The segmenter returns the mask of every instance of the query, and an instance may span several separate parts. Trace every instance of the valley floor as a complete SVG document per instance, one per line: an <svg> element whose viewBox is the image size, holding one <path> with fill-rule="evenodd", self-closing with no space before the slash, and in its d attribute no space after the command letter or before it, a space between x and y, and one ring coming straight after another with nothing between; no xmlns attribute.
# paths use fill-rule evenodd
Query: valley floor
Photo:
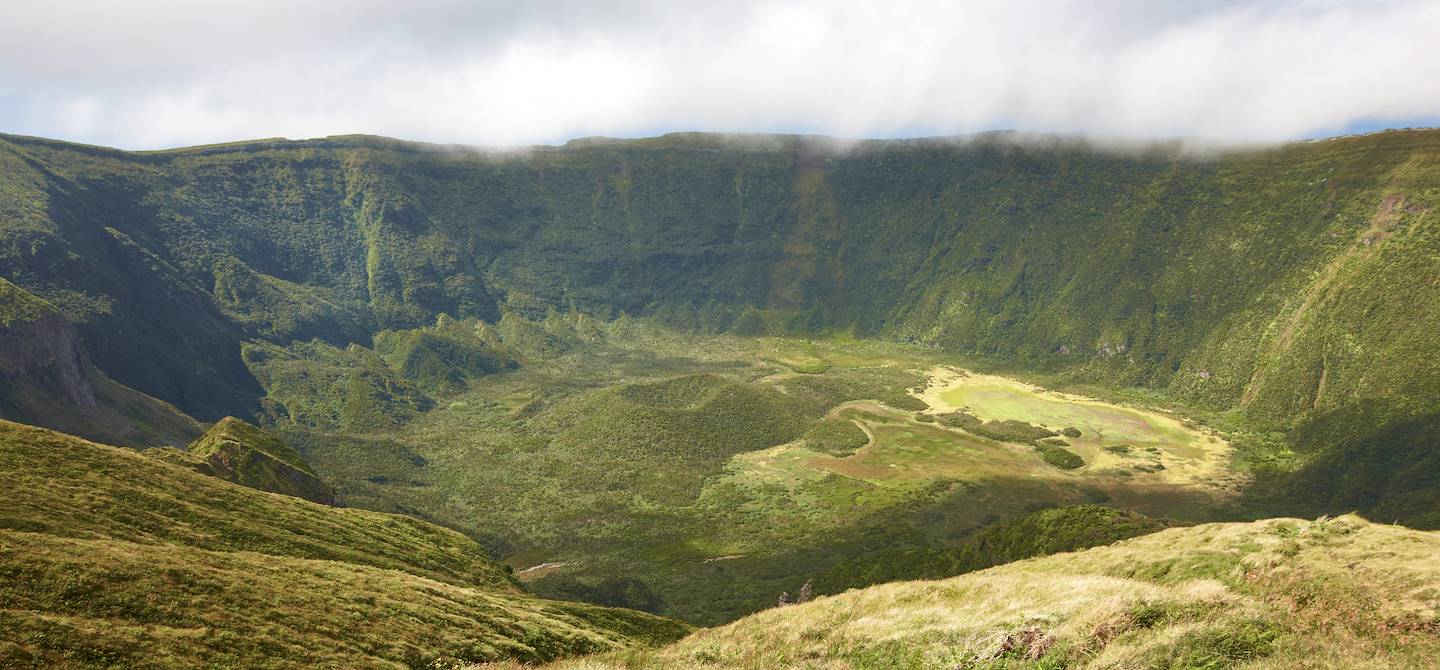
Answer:
<svg viewBox="0 0 1440 670"><path fill-rule="evenodd" d="M903 345L857 340L797 340L680 334L646 324L602 324L599 337L521 359L517 370L488 375L392 430L319 429L277 424L349 504L412 514L464 531L488 543L537 593L660 612L708 626L762 609L810 579L820 594L887 580L947 575L952 554L986 526L1048 507L1099 503L1159 518L1192 522L1213 519L1236 495L1245 478L1232 469L1233 451L1220 434L1167 413L1051 391L1004 377L967 370L966 361Z"/></svg>

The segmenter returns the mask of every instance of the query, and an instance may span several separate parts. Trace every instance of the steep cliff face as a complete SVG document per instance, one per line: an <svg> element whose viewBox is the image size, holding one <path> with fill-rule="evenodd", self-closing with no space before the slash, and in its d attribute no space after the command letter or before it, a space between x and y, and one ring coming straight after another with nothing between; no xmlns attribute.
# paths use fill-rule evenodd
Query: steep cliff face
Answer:
<svg viewBox="0 0 1440 670"><path fill-rule="evenodd" d="M335 502L333 490L321 480L297 452L268 432L233 417L225 417L189 446L187 455L197 462L199 471L228 481L260 490L292 496L332 506Z"/></svg>
<svg viewBox="0 0 1440 670"><path fill-rule="evenodd" d="M179 442L199 432L196 423L171 406L113 382L91 364L76 327L54 307L0 277L0 409L7 417L97 439L105 439L132 446L151 446Z"/></svg>
<svg viewBox="0 0 1440 670"><path fill-rule="evenodd" d="M0 376L6 380L7 404L26 406L36 404L26 393L42 389L80 411L93 409L97 403L90 373L89 359L72 324L58 310L0 278L0 302L4 303L5 314L0 331Z"/></svg>

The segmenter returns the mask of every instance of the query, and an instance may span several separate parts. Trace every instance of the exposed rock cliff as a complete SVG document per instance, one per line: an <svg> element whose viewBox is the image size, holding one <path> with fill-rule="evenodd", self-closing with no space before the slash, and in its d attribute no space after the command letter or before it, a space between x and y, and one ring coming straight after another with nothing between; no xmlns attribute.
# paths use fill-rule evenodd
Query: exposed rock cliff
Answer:
<svg viewBox="0 0 1440 670"><path fill-rule="evenodd" d="M88 437L133 446L150 446L181 442L199 433L199 425L170 405L112 381L92 365L73 323L51 305L0 277L0 413L7 417Z"/></svg>

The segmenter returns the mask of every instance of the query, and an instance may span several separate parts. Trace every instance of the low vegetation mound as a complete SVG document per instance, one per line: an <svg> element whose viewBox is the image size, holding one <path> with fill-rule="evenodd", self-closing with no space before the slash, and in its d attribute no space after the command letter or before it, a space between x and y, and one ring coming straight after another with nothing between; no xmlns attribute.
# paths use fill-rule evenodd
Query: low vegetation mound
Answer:
<svg viewBox="0 0 1440 670"><path fill-rule="evenodd" d="M851 455L869 442L869 435L852 420L841 418L828 418L815 424L803 437L804 446L819 452L838 457Z"/></svg>
<svg viewBox="0 0 1440 670"><path fill-rule="evenodd" d="M1000 441L1027 444L1037 444L1042 440L1055 437L1060 433L1022 421L1012 419L985 421L966 411L956 411L942 414L936 417L938 422L949 427L959 428L976 435Z"/></svg>
<svg viewBox="0 0 1440 670"><path fill-rule="evenodd" d="M188 455L203 465L204 472L250 488L297 497L325 504L334 504L334 491L323 482L298 452L268 432L233 417L225 417L189 446Z"/></svg>
<svg viewBox="0 0 1440 670"><path fill-rule="evenodd" d="M1440 534L1375 524L1348 516L1314 521L1282 519L1172 529L1082 552L1027 560L945 580L886 584L765 611L722 627L704 630L657 651L565 661L547 667L553 670L783 668L919 669L1280 668L1429 668L1440 655L1440 601L1433 586L1440 577ZM515 667L496 663L491 670Z"/></svg>
<svg viewBox="0 0 1440 670"><path fill-rule="evenodd" d="M1040 443L1035 447L1045 462L1057 468L1071 470L1084 466L1084 461L1080 456L1058 444L1048 443Z"/></svg>
<svg viewBox="0 0 1440 670"><path fill-rule="evenodd" d="M430 394L453 393L464 389L471 379L515 367L516 362L491 342L487 342L475 328L442 315L434 327L404 330L385 330L374 337L375 351L403 376Z"/></svg>

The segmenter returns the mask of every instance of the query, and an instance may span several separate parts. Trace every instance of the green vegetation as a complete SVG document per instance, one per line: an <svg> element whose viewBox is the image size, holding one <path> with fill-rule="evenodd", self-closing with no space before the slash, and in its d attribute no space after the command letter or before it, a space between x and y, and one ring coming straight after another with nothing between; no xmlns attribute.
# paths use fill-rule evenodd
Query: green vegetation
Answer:
<svg viewBox="0 0 1440 670"><path fill-rule="evenodd" d="M802 436L802 443L805 448L832 456L841 457L852 455L855 451L869 443L870 438L867 433L852 420L846 419L826 419L818 423Z"/></svg>
<svg viewBox="0 0 1440 670"><path fill-rule="evenodd" d="M522 592L478 545L456 532L405 517L351 509L337 509L240 487L130 451L88 442L43 429L4 422L0 424L0 478L9 502L0 511L0 657L11 663L49 667L184 667L207 666L283 667L349 665L429 668L431 663L517 658L532 661L671 640L687 630L681 624L629 611L539 600Z"/></svg>
<svg viewBox="0 0 1440 670"><path fill-rule="evenodd" d="M944 425L963 429L971 433L994 440L1010 442L1037 444L1042 440L1053 437L1060 433L1019 420L1010 419L994 421L983 421L968 412L958 411L938 415L936 420Z"/></svg>
<svg viewBox="0 0 1440 670"><path fill-rule="evenodd" d="M849 332L980 354L1113 387L1138 384L1210 410L1240 408L1247 420L1284 430L1310 412L1341 409L1357 396L1384 400L1389 414L1421 412L1435 395L1433 319L1407 306L1440 302L1433 265L1437 131L1402 131L1194 158L1173 145L1119 154L1065 139L1021 145L1000 134L966 142L868 142L842 149L821 139L789 137L742 139L700 135L576 144L512 154L447 151L379 138L343 137L294 142L259 142L138 154L11 136L0 139L0 193L4 193L0 274L61 308L92 343L97 364L118 380L207 419L252 413L257 392L234 353L245 339L366 343L374 332L431 325L439 314L496 321L506 309L539 320L550 308L600 316L650 315L673 327L751 335ZM800 356L796 370L821 369L823 362ZM1391 290L1401 275L1413 291ZM104 211L106 226L85 225Z"/></svg>
<svg viewBox="0 0 1440 670"><path fill-rule="evenodd" d="M435 406L434 400L409 380L403 378L373 351L355 344L339 349L318 340L283 348L263 343L246 343L241 350L246 364L267 391L262 400L265 417L272 423L293 423L324 428L373 430L398 427Z"/></svg>
<svg viewBox="0 0 1440 670"><path fill-rule="evenodd" d="M955 565L946 571L950 574L958 574L1028 558L1084 549L1154 532L1165 527L1165 523L1133 512L1095 505L1084 505L1038 511L1016 519L981 529L959 549L953 552Z"/></svg>
<svg viewBox="0 0 1440 670"><path fill-rule="evenodd" d="M1033 557L1086 549L1157 531L1167 527L1168 523L1130 511L1096 505L1077 505L1040 510L982 527L956 546L877 550L870 561L840 564L817 576L816 585L820 593L839 593L851 588L897 581L949 577Z"/></svg>
<svg viewBox="0 0 1440 670"><path fill-rule="evenodd" d="M1315 453L1297 472L1278 481L1272 476L1251 489L1250 497L1256 501L1259 513L1280 509L1315 512L1337 509L1355 509L1376 520L1398 520L1415 527L1440 530L1440 508L1434 503L1440 495L1440 415L1430 414L1393 422L1378 428L1366 428L1363 420L1355 417L1356 412L1349 415L1332 415L1302 428L1303 442Z"/></svg>
<svg viewBox="0 0 1440 670"><path fill-rule="evenodd" d="M1215 524L1169 530L1078 553L1028 560L941 581L887 584L766 611L722 627L701 631L663 649L603 655L542 666L554 670L832 667L909 670L972 668L1027 670L1123 668L1417 668L1433 666L1440 644L1433 633L1440 607L1433 586L1440 577L1440 535L1368 523L1354 516L1317 521L1275 520L1243 524ZM501 670L518 667L501 663L479 667Z"/></svg>
<svg viewBox="0 0 1440 670"><path fill-rule="evenodd" d="M0 324L7 328L16 322L23 322L34 321L44 316L58 311L54 306L5 280L0 277Z"/></svg>
<svg viewBox="0 0 1440 670"><path fill-rule="evenodd" d="M467 387L468 382L484 375L516 367L515 361L496 349L494 338L486 339L481 332L442 315L433 328L379 332L374 339L376 352L403 377L431 394L444 394L457 392Z"/></svg>
<svg viewBox="0 0 1440 670"><path fill-rule="evenodd" d="M1079 468L1084 465L1084 460L1079 456L1061 446L1041 443L1035 447L1045 462L1058 468L1069 470Z"/></svg>
<svg viewBox="0 0 1440 670"><path fill-rule="evenodd" d="M983 359L990 368L1175 405L1243 439L1245 468L1283 478L1323 448L1303 426L1338 415L1367 430L1428 414L1440 390L1434 305L1440 303L1435 263L1439 130L1391 132L1195 158L1173 144L1117 154L1074 140L1016 143L1002 133L970 141L865 142L843 148L820 138L744 138L683 134L643 140L588 142L518 153L459 152L371 137L255 142L138 154L23 137L0 137L0 274L73 320L97 366L122 383L208 421L230 415L287 425L353 431L392 430L513 361L543 364L586 325L565 321L583 313L605 322L638 315L686 332L884 339ZM820 375L844 363L812 344L792 342L758 355L794 374ZM1043 421L1031 406L1031 425L1080 429L1083 439L1120 418L1086 413ZM1022 419L982 409L984 399L954 403L987 422ZM121 441L131 445L184 441L139 428ZM462 334L437 323L444 314L465 325L484 318L489 329ZM1427 485L1364 494L1435 499ZM511 340L508 352L489 346L496 334Z"/></svg>

